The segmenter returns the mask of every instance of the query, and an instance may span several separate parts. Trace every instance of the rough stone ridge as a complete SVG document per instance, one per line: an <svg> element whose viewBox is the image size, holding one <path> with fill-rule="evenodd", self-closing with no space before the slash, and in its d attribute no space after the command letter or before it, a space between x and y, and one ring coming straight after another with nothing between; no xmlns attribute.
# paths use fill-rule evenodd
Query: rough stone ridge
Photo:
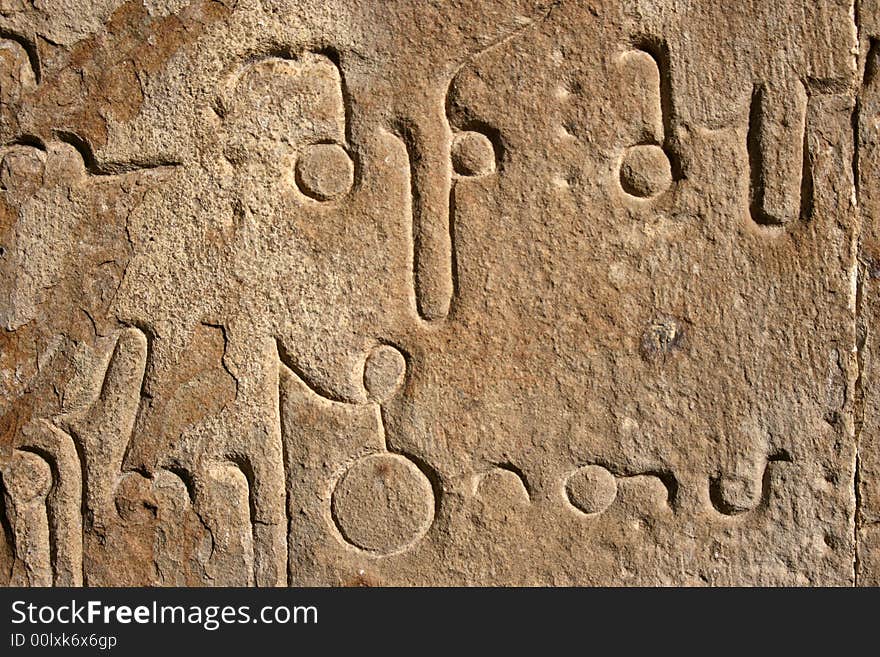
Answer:
<svg viewBox="0 0 880 657"><path fill-rule="evenodd" d="M880 0L477 0L38 0L0 0L0 585L880 585Z"/></svg>

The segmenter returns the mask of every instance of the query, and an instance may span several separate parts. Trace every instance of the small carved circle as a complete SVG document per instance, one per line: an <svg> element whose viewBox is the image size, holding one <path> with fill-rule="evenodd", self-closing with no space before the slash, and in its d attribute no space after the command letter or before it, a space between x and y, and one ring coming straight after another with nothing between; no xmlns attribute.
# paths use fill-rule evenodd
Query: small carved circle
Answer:
<svg viewBox="0 0 880 657"><path fill-rule="evenodd" d="M496 159L494 146L488 137L481 133L473 131L465 131L455 135L452 145L451 153L453 166L456 173L465 176L482 176L494 172L496 164Z"/></svg>
<svg viewBox="0 0 880 657"><path fill-rule="evenodd" d="M565 486L568 499L573 506L585 514L592 515L601 513L607 509L615 499L617 494L617 483L613 474L603 467L596 465L587 465L576 470L568 479Z"/></svg>
<svg viewBox="0 0 880 657"><path fill-rule="evenodd" d="M647 198L655 196L666 190L672 183L671 169L669 160L661 147L654 145L641 145L628 148L623 157L620 170L620 183L626 193L641 198Z"/></svg>
<svg viewBox="0 0 880 657"><path fill-rule="evenodd" d="M402 384L406 370L406 362L402 353L394 347L387 345L379 345L370 352L365 361L363 381L370 399L377 402L382 402L388 399Z"/></svg>
<svg viewBox="0 0 880 657"><path fill-rule="evenodd" d="M496 467L482 475L477 486L476 494L479 499L498 508L503 511L528 505L530 498L524 481L518 473L503 467Z"/></svg>
<svg viewBox="0 0 880 657"><path fill-rule="evenodd" d="M429 480L411 461L398 454L380 453L362 458L353 464L340 479L333 493L331 502L333 518L343 538L354 546L368 551L389 554L404 549L423 536L433 520L434 508L434 496Z"/></svg>
<svg viewBox="0 0 880 657"><path fill-rule="evenodd" d="M354 165L348 153L339 144L315 144L306 148L296 163L296 181L300 189L305 195L320 201L327 201L340 197L350 190L354 181Z"/></svg>

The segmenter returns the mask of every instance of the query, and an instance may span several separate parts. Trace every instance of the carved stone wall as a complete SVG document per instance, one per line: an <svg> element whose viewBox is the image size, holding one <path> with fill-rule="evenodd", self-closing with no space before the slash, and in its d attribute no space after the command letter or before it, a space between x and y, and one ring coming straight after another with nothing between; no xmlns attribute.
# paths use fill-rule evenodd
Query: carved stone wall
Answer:
<svg viewBox="0 0 880 657"><path fill-rule="evenodd" d="M880 0L430 0L0 0L0 585L444 585L448 584L833 585L880 583Z"/></svg>

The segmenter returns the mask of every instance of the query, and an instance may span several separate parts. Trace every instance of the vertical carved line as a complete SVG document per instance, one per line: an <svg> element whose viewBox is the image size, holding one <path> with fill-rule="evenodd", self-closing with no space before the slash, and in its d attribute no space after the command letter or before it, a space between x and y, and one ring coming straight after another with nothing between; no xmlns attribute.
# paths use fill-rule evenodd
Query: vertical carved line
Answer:
<svg viewBox="0 0 880 657"><path fill-rule="evenodd" d="M747 142L750 170L750 211L754 222L765 225L783 225L810 214L812 202L812 179L807 140L806 121L808 100L807 91L802 82L795 80L778 88L768 83L757 85L753 92L750 109Z"/></svg>
<svg viewBox="0 0 880 657"><path fill-rule="evenodd" d="M418 313L426 321L442 320L447 316L453 294L452 249L449 221L449 199L452 183L451 164L449 156L450 129L442 112L432 122L431 127L407 121L401 121L395 127L395 132L405 145L409 162L412 224L414 286ZM434 124L444 135L433 134Z"/></svg>

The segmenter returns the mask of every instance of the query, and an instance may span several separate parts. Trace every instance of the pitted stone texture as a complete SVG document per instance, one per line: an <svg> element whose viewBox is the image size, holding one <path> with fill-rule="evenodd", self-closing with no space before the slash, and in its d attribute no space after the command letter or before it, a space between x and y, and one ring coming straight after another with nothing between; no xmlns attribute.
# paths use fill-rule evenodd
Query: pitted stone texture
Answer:
<svg viewBox="0 0 880 657"><path fill-rule="evenodd" d="M880 277L878 92L880 5L832 0L704 3L636 0L483 0L476 2L257 0L54 0L0 14L0 583L36 585L206 585L681 584L847 585L879 582L880 450L876 375L876 280Z"/></svg>
<svg viewBox="0 0 880 657"><path fill-rule="evenodd" d="M854 560L857 580L860 585L880 586L880 386L878 327L880 323L880 303L878 297L880 274L880 195L877 184L880 179L880 150L878 146L880 109L880 53L877 38L880 33L880 1L868 0L860 4L864 6L864 28L860 32L859 76L857 91L857 124L859 147L857 162L858 182L858 195L861 223L856 299L857 323L856 343L859 360L859 377L856 389L856 423L858 454L857 498L860 504L856 514L857 551ZM838 473L827 473L829 485L837 483Z"/></svg>

